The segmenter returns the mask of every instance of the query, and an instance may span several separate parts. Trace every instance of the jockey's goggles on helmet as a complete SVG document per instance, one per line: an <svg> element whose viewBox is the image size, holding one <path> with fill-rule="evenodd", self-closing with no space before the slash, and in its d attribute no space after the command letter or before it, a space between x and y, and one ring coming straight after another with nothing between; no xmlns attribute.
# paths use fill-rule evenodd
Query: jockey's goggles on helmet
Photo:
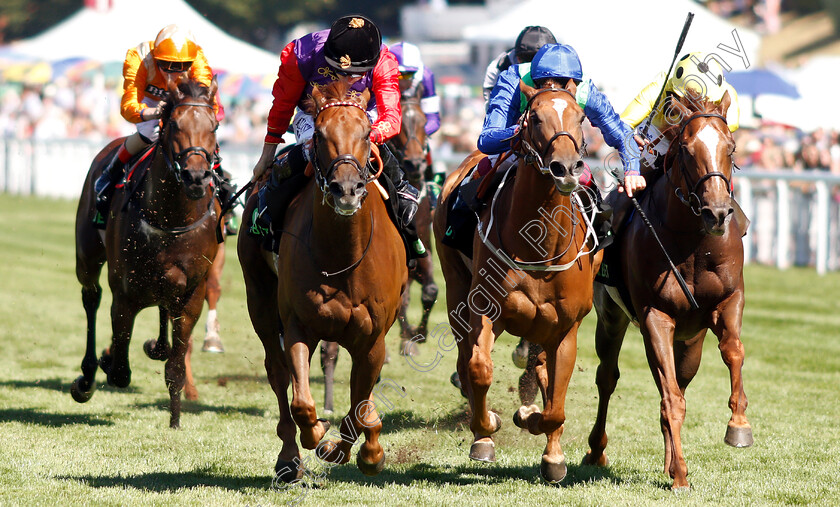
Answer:
<svg viewBox="0 0 840 507"><path fill-rule="evenodd" d="M365 74L364 72L347 72L342 70L336 69L335 70L336 74L342 77L358 78L362 78Z"/></svg>
<svg viewBox="0 0 840 507"><path fill-rule="evenodd" d="M415 75L416 71L410 71L408 72L404 72L400 73L399 78L401 80L406 80L413 79Z"/></svg>
<svg viewBox="0 0 840 507"><path fill-rule="evenodd" d="M172 61L161 60L157 60L158 65L163 72L170 73L178 73L185 72L189 70L193 62L189 61L180 62Z"/></svg>

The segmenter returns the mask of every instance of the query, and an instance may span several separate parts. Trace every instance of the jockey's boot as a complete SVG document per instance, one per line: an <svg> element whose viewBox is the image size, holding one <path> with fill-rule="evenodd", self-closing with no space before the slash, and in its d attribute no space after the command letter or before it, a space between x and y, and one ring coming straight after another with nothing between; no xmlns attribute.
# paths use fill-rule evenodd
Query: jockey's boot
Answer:
<svg viewBox="0 0 840 507"><path fill-rule="evenodd" d="M258 213L250 232L258 236L264 236L263 231L270 231L269 235L274 237L278 240L288 205L305 186L309 179L304 173L307 163L304 153L304 145L298 144L283 152L282 151L274 161L267 184L260 189L258 196L259 200L257 209Z"/></svg>
<svg viewBox="0 0 840 507"><path fill-rule="evenodd" d="M383 174L393 182L397 193L398 201L398 219L401 231L409 247L409 260L424 257L429 254L418 236L414 219L419 206L420 191L409 183L399 165L396 158L386 145L380 145L379 150L383 165Z"/></svg>
<svg viewBox="0 0 840 507"><path fill-rule="evenodd" d="M110 203L116 185L124 176L125 161L123 159L122 152L126 149L122 145L94 183L95 199L95 206L96 212L92 221L94 227L101 229L105 229L110 208Z"/></svg>
<svg viewBox="0 0 840 507"><path fill-rule="evenodd" d="M237 234L238 230L236 223L234 214L232 210L238 204L230 202L236 193L237 189L236 185L231 182L231 175L221 167L217 157L217 162L214 166L214 177L217 183L217 198L222 206L230 205L229 211L225 213L224 220L225 231L227 236L233 236Z"/></svg>

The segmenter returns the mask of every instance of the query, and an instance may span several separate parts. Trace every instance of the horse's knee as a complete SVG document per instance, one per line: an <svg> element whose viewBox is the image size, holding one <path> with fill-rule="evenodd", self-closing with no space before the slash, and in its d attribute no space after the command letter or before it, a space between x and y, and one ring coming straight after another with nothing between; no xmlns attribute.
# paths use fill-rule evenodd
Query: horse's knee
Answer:
<svg viewBox="0 0 840 507"><path fill-rule="evenodd" d="M598 366L596 373L596 383L602 392L601 395L612 395L620 378L620 372L618 367L610 368L607 367L602 364Z"/></svg>
<svg viewBox="0 0 840 507"><path fill-rule="evenodd" d="M439 290L438 286L433 283L423 287L421 298L421 301L424 307L433 305L436 301L438 296Z"/></svg>
<svg viewBox="0 0 840 507"><path fill-rule="evenodd" d="M488 357L485 358L483 354L475 353L470 359L468 365L470 380L474 385L475 387L489 389L492 382L492 360Z"/></svg>
<svg viewBox="0 0 840 507"><path fill-rule="evenodd" d="M290 411L295 422L302 427L311 426L317 422L315 406L298 399L291 402L290 407Z"/></svg>

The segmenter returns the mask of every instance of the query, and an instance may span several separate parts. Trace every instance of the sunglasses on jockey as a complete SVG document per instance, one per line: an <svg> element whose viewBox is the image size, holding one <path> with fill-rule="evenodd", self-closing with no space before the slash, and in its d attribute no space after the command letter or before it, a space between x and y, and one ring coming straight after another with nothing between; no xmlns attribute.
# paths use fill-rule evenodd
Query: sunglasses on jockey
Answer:
<svg viewBox="0 0 840 507"><path fill-rule="evenodd" d="M189 61L180 62L161 60L157 60L158 65L163 72L168 73L178 73L185 72L189 70L193 62Z"/></svg>
<svg viewBox="0 0 840 507"><path fill-rule="evenodd" d="M365 72L347 72L342 70L336 69L334 69L337 75L341 77L358 78L362 78L367 73Z"/></svg>

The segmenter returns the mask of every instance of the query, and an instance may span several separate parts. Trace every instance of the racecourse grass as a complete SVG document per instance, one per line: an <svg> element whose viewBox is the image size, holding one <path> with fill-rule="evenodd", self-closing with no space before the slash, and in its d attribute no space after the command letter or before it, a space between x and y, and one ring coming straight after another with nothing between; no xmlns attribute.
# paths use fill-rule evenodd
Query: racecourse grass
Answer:
<svg viewBox="0 0 840 507"><path fill-rule="evenodd" d="M248 320L242 277L231 237L219 311L226 354L193 353L193 363L201 399L184 403L181 431L168 429L168 398L163 379L163 363L147 359L141 343L157 333L157 312L151 308L139 314L131 347L132 385L123 391L105 385L103 372L97 374L97 391L87 404L76 404L69 395L69 383L79 374L85 339L85 320L74 270L74 202L0 195L0 337L3 353L0 357L0 501L1 505L270 505L301 501L303 505L352 504L377 505L480 505L809 504L839 504L840 396L840 286L837 272L820 277L811 269L778 270L753 265L746 269L747 301L742 334L747 353L744 375L756 445L747 449L732 449L723 443L728 411L729 380L712 335L708 337L700 370L687 392L687 416L682 435L692 489L674 494L663 470L663 444L658 422L659 396L649 371L638 331L630 329L620 361L622 375L611 406L608 427L610 468L579 467L596 410L594 312L587 318L579 333L577 365L567 399L567 422L562 441L570 472L560 488L540 482L538 467L545 439L515 429L510 417L518 406L516 379L520 372L509 361L515 338L505 335L498 341L489 405L502 415L503 427L497 435L497 464L480 464L467 459L471 441L464 401L448 381L456 353L443 351L439 365L425 373L411 369L396 352L397 334L393 329L388 339L392 359L381 375L405 388L404 398L389 390L391 407L380 406L385 427L381 439L389 458L384 471L375 478L365 477L352 462L332 469L327 480L305 489L280 490L272 486L273 466L281 444L275 433L278 405L265 379L262 348ZM336 413L348 410L348 354L342 353L337 365ZM109 292L106 287L98 320L98 350L109 342ZM324 383L315 357L311 381L320 409ZM432 341L422 346L421 362L432 361L437 344ZM431 318L433 325L446 321L442 296ZM203 335L203 316L195 332L198 348ZM320 470L311 451L304 451L314 471Z"/></svg>

